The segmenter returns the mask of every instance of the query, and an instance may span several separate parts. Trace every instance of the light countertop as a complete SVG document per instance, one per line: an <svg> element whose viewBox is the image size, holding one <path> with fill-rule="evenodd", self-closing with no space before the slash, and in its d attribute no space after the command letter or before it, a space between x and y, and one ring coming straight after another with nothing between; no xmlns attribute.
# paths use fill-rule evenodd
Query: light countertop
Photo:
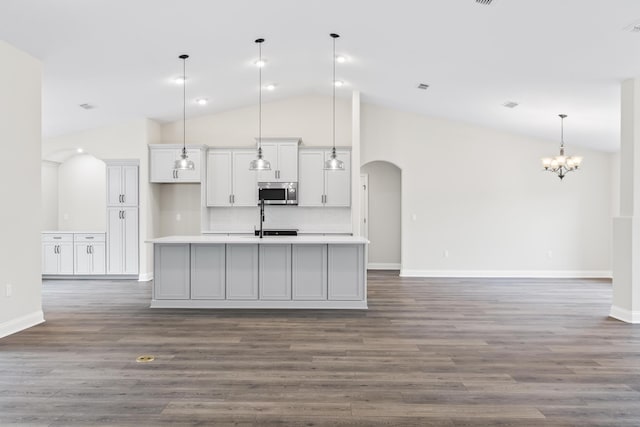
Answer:
<svg viewBox="0 0 640 427"><path fill-rule="evenodd" d="M336 235L328 236L324 235L286 236L266 236L261 239L259 237L247 235L226 236L222 235L195 235L191 236L170 236L159 238L146 240L145 243L162 244L260 244L368 244L369 242L366 238L354 236L340 235Z"/></svg>

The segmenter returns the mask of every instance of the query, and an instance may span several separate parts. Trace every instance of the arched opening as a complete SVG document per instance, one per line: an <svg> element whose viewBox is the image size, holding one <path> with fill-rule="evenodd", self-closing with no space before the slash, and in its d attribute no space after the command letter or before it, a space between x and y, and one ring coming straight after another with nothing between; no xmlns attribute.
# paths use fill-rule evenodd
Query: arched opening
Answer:
<svg viewBox="0 0 640 427"><path fill-rule="evenodd" d="M106 163L92 155L84 153L74 153L53 161L49 160L42 160L42 198L43 216L42 223L43 230L58 231L83 231L87 230L101 232L106 230Z"/></svg>
<svg viewBox="0 0 640 427"><path fill-rule="evenodd" d="M361 174L367 184L363 184L362 206L361 210L363 217L361 222L364 226L363 235L367 236L370 242L368 253L368 268L379 270L400 270L402 262L401 245L401 206L402 202L401 195L401 169L394 164L386 161L373 161L361 166Z"/></svg>

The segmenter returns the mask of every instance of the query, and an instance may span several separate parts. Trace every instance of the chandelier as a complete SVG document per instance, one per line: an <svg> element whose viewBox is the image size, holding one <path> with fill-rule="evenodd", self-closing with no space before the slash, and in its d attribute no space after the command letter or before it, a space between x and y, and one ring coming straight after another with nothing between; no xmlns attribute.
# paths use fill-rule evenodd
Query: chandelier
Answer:
<svg viewBox="0 0 640 427"><path fill-rule="evenodd" d="M560 154L557 156L545 158L541 158L544 170L555 173L562 180L567 173L578 170L583 159L582 157L574 156L565 156L564 137L564 119L568 116L565 114L560 114L561 122L561 137Z"/></svg>

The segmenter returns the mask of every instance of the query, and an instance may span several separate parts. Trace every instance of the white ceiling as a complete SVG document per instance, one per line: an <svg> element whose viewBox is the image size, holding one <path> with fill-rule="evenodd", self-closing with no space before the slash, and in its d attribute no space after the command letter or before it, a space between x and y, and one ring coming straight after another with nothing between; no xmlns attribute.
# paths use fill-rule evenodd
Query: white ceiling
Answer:
<svg viewBox="0 0 640 427"><path fill-rule="evenodd" d="M212 102L204 108L189 102L188 117L257 103L257 72L252 63L258 53L253 39L264 36L265 82L277 82L277 91L265 93L265 101L312 93L331 93L331 32L339 32L338 52L350 56L350 62L338 66L338 78L349 83L338 92L347 97L352 89L360 89L364 101L399 109L477 124L556 141L559 137L559 113L567 113L566 140L568 146L578 145L612 151L619 147L619 85L623 79L640 76L640 35L624 29L640 19L640 0L496 0L488 7L471 0L215 0L55 0L2 0L0 4L0 38L42 60L44 65L43 124L46 137L143 117L166 121L181 118L182 90L170 81L181 74L180 53L191 54L187 64L189 100L205 96ZM513 111L501 106L507 100L521 103ZM420 81L432 85L426 92L415 88ZM79 108L82 102L97 106L92 111Z"/></svg>

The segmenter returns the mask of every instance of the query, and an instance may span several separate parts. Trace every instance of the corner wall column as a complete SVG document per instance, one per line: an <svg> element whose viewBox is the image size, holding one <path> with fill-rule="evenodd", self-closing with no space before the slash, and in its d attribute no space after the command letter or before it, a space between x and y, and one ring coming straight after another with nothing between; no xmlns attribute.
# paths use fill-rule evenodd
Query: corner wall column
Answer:
<svg viewBox="0 0 640 427"><path fill-rule="evenodd" d="M360 203L360 174L361 162L360 158L361 148L361 135L360 112L360 91L353 91L352 96L352 138L351 169L351 205L352 227L352 234L355 236L360 236L360 212L361 208Z"/></svg>
<svg viewBox="0 0 640 427"><path fill-rule="evenodd" d="M621 141L620 164L620 216L614 218L613 223L613 298L610 316L619 320L630 323L640 323L640 78L623 81L621 91Z"/></svg>

